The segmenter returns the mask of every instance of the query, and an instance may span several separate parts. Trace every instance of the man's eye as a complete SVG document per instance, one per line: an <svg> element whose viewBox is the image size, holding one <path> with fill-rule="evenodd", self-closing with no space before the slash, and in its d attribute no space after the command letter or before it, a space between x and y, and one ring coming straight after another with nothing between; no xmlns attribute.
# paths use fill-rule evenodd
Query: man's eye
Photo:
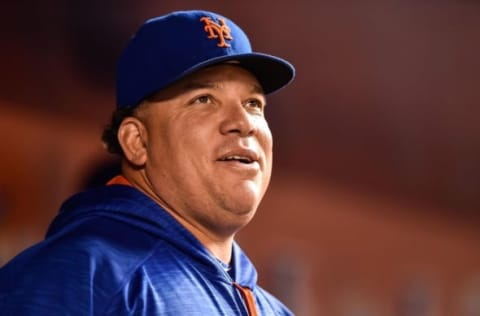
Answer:
<svg viewBox="0 0 480 316"><path fill-rule="evenodd" d="M194 102L196 103L200 103L204 104L212 102L211 101L211 100L210 96L206 95L202 96L201 96L197 98L196 98Z"/></svg>
<svg viewBox="0 0 480 316"><path fill-rule="evenodd" d="M253 100L249 100L246 102L246 106L253 109L257 109L263 111L265 105L264 104L262 101L255 99L251 99Z"/></svg>

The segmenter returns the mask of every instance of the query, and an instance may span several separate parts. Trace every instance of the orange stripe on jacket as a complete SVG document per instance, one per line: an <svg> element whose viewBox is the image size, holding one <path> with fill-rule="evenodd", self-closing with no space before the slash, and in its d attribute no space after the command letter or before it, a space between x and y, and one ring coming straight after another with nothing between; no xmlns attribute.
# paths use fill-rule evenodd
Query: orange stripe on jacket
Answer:
<svg viewBox="0 0 480 316"><path fill-rule="evenodd" d="M132 184L122 175L117 175L107 182L107 185L112 185L116 184L125 185L131 186Z"/></svg>
<svg viewBox="0 0 480 316"><path fill-rule="evenodd" d="M246 304L247 309L249 316L258 316L258 312L257 312L255 300L254 296L252 292L249 288L243 287L236 283L234 283L234 285L240 292Z"/></svg>

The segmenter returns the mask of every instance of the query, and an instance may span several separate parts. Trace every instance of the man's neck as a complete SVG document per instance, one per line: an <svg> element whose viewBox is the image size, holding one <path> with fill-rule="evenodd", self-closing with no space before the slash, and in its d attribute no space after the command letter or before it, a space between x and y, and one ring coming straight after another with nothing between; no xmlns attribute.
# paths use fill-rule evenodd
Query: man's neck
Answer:
<svg viewBox="0 0 480 316"><path fill-rule="evenodd" d="M149 192L148 187L146 188L138 183L135 175L131 175L126 172L124 177L129 184L147 195L170 214L183 226L199 240L201 244L205 246L210 251L212 255L226 264L230 263L232 254L232 249L234 238L234 234L225 234L227 235L216 234L205 227L192 223L178 214L178 213L171 209L168 204L152 192Z"/></svg>
<svg viewBox="0 0 480 316"><path fill-rule="evenodd" d="M234 235L224 238L216 236L206 229L203 229L191 224L191 223L184 219L174 212L164 207L162 204L161 206L168 212L183 226L199 240L212 254L216 258L227 264L231 262L232 250Z"/></svg>

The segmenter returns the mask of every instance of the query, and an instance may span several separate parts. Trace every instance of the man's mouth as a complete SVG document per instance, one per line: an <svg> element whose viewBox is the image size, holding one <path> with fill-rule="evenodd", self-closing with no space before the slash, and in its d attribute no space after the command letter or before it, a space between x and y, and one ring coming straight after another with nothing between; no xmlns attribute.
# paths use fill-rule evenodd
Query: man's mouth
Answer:
<svg viewBox="0 0 480 316"><path fill-rule="evenodd" d="M253 164L259 162L259 157L255 151L246 149L238 149L236 150L232 150L220 156L219 160L217 161L224 162L236 162L247 165Z"/></svg>
<svg viewBox="0 0 480 316"><path fill-rule="evenodd" d="M234 155L230 156L227 156L220 159L220 161L237 161L244 164L249 164L254 162L255 161L251 158L247 156L243 156Z"/></svg>

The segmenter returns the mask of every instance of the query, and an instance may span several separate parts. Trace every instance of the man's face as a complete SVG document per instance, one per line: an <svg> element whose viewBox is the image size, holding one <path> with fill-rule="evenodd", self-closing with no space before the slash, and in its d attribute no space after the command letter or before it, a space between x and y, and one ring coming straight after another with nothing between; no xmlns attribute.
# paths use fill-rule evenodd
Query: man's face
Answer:
<svg viewBox="0 0 480 316"><path fill-rule="evenodd" d="M244 226L253 216L267 188L271 176L272 156L272 136L264 116L265 97L257 80L252 74L237 66L224 64L199 71L153 97L140 111L139 116L145 125L146 135L146 160L144 171L144 178L150 194L165 207L191 224L228 234Z"/></svg>

